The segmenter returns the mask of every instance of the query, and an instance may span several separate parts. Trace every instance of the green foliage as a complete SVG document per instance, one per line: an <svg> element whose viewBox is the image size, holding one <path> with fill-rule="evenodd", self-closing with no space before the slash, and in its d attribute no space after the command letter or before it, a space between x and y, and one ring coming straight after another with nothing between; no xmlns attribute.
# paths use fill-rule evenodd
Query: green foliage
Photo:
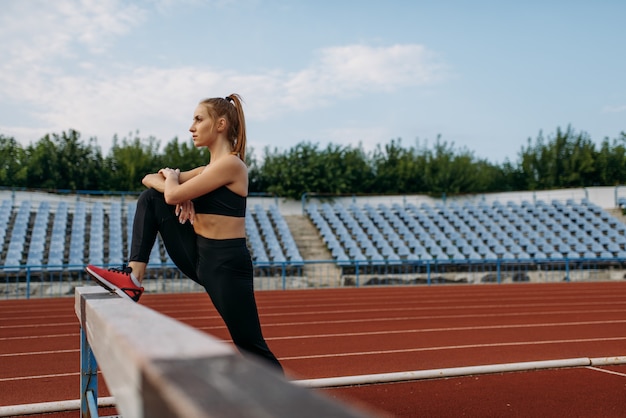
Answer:
<svg viewBox="0 0 626 418"><path fill-rule="evenodd" d="M14 138L0 135L0 185L10 185L14 187L23 187L26 185L27 165L26 166L27 160L25 151L21 148Z"/></svg>
<svg viewBox="0 0 626 418"><path fill-rule="evenodd" d="M102 158L100 150L93 145L93 139L90 145L85 145L80 139L80 135L77 131L72 130L59 134L46 135L35 144L26 148L25 174L26 182L25 186L50 189L89 190L99 189L101 185L97 173L102 165Z"/></svg>
<svg viewBox="0 0 626 418"><path fill-rule="evenodd" d="M438 137L432 147L422 146L404 147L400 138L378 146L370 153L365 152L361 144L356 147L330 144L324 148L309 142L302 142L283 152L266 148L260 162L251 149L247 154L251 192L275 194L282 197L299 198L305 193L337 195L356 194L429 194L434 196L521 190L538 190L593 186L612 186L626 183L626 132L614 139L604 138L598 149L587 133L577 132L569 126L564 130L557 128L555 134L546 138L541 131L534 141L530 137L519 153L517 162L506 161L500 165L495 165L486 160L477 158L468 149L459 149ZM166 166L188 170L208 163L211 155L206 148L197 149L189 142L181 142L175 137L160 151L160 142L154 137L142 138L136 133L120 140L116 137L108 155L104 159L95 139L82 141L78 132L72 130L59 134L49 134L23 149L12 137L0 135L0 186L52 189L136 191L143 189L142 177Z"/></svg>
<svg viewBox="0 0 626 418"><path fill-rule="evenodd" d="M522 151L522 167L528 181L528 187L531 190L577 187L587 186L587 181L594 178L596 167L595 163L596 157L595 146L586 133L577 133L569 126L564 133L559 127L554 138L546 145L541 132L533 147L529 139L527 148Z"/></svg>
<svg viewBox="0 0 626 418"><path fill-rule="evenodd" d="M604 139L596 158L597 173L594 179L594 184L601 185L613 186L622 184L626 184L626 133L622 132L620 137L611 141L607 138Z"/></svg>
<svg viewBox="0 0 626 418"><path fill-rule="evenodd" d="M146 174L155 172L164 167L162 163L162 159L158 152L159 143L154 137L150 137L144 140L136 136L132 139L124 138L119 145L118 137L114 138L114 142L106 164L109 171L110 183L113 190L133 191L142 189L141 181Z"/></svg>
<svg viewBox="0 0 626 418"><path fill-rule="evenodd" d="M176 136L174 139L165 146L163 153L161 157L163 161L164 166L168 166L174 168L178 168L182 171L189 170L202 165L206 165L210 158L210 153L207 148L197 148L190 142L182 142L181 144Z"/></svg>
<svg viewBox="0 0 626 418"><path fill-rule="evenodd" d="M375 181L373 177L368 192L387 194L397 194L420 193L426 192L425 173L427 168L426 163L427 156L420 155L418 150L414 148L407 149L402 147L401 143L401 139L393 140L384 146L378 145L372 156L372 164Z"/></svg>
<svg viewBox="0 0 626 418"><path fill-rule="evenodd" d="M372 176L364 158L364 153L361 148L344 147L330 144L324 150L320 150L318 144L303 142L298 144L285 154L280 154L277 150L271 151L266 147L263 165L260 171L261 183L267 187L266 191L281 196L298 198L304 193L308 191L325 194L339 194L354 193L371 182Z"/></svg>

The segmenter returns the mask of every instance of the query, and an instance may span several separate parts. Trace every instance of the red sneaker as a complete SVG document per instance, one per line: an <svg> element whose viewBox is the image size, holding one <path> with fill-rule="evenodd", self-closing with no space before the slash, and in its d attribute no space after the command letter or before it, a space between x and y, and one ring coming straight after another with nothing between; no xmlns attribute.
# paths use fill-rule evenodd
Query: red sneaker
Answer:
<svg viewBox="0 0 626 418"><path fill-rule="evenodd" d="M121 268L104 269L91 265L87 265L86 270L99 285L110 291L115 293L124 298L137 302L144 291L144 288L135 284L131 277L132 275L132 269L124 264Z"/></svg>

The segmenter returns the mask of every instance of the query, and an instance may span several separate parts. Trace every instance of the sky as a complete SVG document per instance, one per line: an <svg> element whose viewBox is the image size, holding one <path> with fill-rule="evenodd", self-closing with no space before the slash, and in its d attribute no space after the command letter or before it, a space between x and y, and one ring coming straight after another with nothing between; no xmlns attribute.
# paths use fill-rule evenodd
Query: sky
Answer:
<svg viewBox="0 0 626 418"><path fill-rule="evenodd" d="M587 133L595 143L619 137L626 128L626 33L623 22L626 6L623 0L430 1L254 0L0 0L0 133L28 146L45 135L76 129L85 142L94 137L106 156L116 134L119 138L156 137L163 146L175 138L192 143L189 128L195 107L201 99L237 93L243 97L247 125L249 153L261 158L265 150L284 152L299 143L361 147L368 152L399 138L403 146L432 148L438 138L459 152L465 150L494 163L515 162L529 138L552 137L558 128Z"/></svg>

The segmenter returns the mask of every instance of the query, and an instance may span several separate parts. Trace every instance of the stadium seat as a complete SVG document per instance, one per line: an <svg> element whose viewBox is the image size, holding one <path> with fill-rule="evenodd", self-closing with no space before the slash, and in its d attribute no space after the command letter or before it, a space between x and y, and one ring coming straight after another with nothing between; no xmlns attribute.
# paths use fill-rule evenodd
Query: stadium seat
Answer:
<svg viewBox="0 0 626 418"><path fill-rule="evenodd" d="M86 202L80 201L76 203L74 211L70 237L70 248L68 264L71 270L82 270L84 263L85 238L86 226Z"/></svg>
<svg viewBox="0 0 626 418"><path fill-rule="evenodd" d="M28 251L27 263L31 269L35 269L39 270L43 268L43 261L45 245L47 241L47 230L50 211L50 204L46 201L41 202L35 215L35 219L30 239L29 252Z"/></svg>
<svg viewBox="0 0 626 418"><path fill-rule="evenodd" d="M26 243L26 236L31 208L31 202L26 200L21 202L14 222L10 240L5 259L5 266L10 267L5 269L5 271L19 271L23 263L23 254Z"/></svg>

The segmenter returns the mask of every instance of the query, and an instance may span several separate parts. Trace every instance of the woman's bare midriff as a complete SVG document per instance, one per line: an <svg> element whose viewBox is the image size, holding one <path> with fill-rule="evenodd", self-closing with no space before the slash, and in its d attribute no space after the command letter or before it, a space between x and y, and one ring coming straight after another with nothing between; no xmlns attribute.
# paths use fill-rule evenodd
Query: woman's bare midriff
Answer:
<svg viewBox="0 0 626 418"><path fill-rule="evenodd" d="M242 218L228 216L209 214L196 214L195 217L193 226L194 226L195 233L209 239L221 239L244 238L246 237L245 226L245 218L241 217Z"/></svg>

